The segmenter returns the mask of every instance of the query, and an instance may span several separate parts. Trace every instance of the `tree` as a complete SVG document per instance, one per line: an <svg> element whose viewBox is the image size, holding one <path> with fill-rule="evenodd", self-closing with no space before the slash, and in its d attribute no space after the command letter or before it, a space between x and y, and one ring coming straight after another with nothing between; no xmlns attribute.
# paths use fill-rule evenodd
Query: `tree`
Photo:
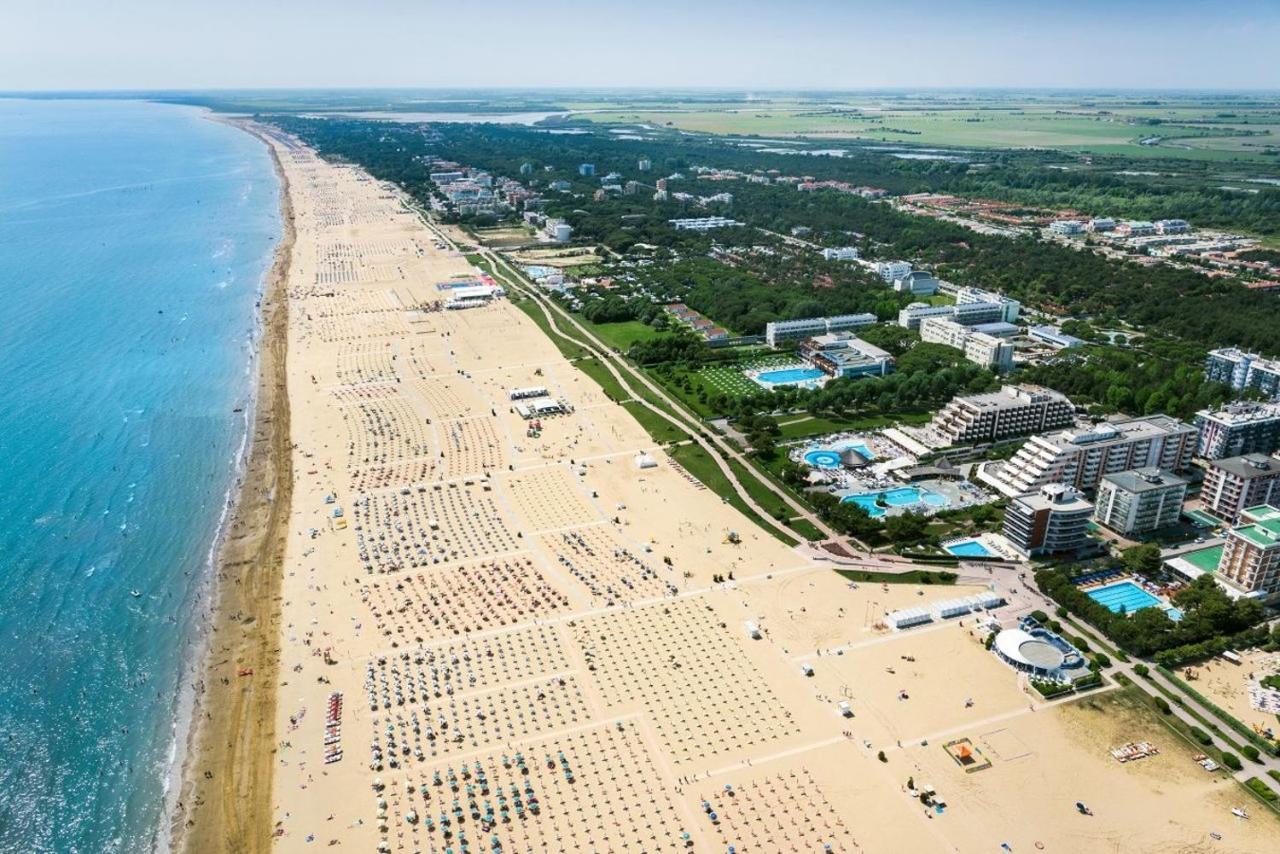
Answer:
<svg viewBox="0 0 1280 854"><path fill-rule="evenodd" d="M1146 576L1158 574L1162 566L1162 560L1159 546L1153 543L1143 543L1125 549L1121 555L1121 563L1125 569L1135 574Z"/></svg>
<svg viewBox="0 0 1280 854"><path fill-rule="evenodd" d="M926 517L920 514L906 512L898 515L887 517L884 524L884 533L889 540L899 545L915 544L926 538L928 521Z"/></svg>

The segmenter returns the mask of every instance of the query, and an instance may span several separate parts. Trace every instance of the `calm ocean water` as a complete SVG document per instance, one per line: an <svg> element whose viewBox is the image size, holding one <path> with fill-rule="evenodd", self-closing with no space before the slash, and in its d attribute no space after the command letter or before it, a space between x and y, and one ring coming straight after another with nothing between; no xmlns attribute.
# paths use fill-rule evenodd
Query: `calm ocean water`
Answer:
<svg viewBox="0 0 1280 854"><path fill-rule="evenodd" d="M147 850L163 817L163 798L180 717L180 686L204 617L207 563L245 433L245 416L233 410L251 405L255 299L281 231L275 178L265 147L242 132L208 121L192 109L130 102L0 100L0 545L0 851L106 852Z"/></svg>

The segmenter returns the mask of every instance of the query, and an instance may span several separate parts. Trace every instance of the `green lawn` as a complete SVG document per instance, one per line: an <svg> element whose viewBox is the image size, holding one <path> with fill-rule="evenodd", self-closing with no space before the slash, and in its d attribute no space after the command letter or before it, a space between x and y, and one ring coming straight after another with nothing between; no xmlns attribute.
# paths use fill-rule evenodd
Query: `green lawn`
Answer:
<svg viewBox="0 0 1280 854"><path fill-rule="evenodd" d="M836 573L849 580L859 582L901 584L922 584L955 585L955 573L945 569L933 570L915 570L900 574L894 573L886 573L858 570L839 569Z"/></svg>
<svg viewBox="0 0 1280 854"><path fill-rule="evenodd" d="M662 333L639 321L627 321L607 323L592 323L578 314L574 314L575 319L610 347L625 354L634 343L652 339Z"/></svg>
<svg viewBox="0 0 1280 854"><path fill-rule="evenodd" d="M632 399L623 403L625 407L658 444L683 441L690 438L688 432L677 427L648 408L639 401Z"/></svg>
<svg viewBox="0 0 1280 854"><path fill-rule="evenodd" d="M786 537L765 522L749 507L739 497L728 480L720 470L713 459L696 443L673 448L669 453L692 476L757 524L766 531L789 546L798 545L798 540Z"/></svg>
<svg viewBox="0 0 1280 854"><path fill-rule="evenodd" d="M845 431L882 429L901 423L913 425L925 423L932 417L930 413L897 413L889 415L863 415L845 419L836 419L803 415L779 416L781 431L780 439L785 441Z"/></svg>
<svg viewBox="0 0 1280 854"><path fill-rule="evenodd" d="M616 402L621 402L631 399L631 395L627 392L609 370L605 364L595 356L575 360L574 366L588 375L600 386L607 396Z"/></svg>

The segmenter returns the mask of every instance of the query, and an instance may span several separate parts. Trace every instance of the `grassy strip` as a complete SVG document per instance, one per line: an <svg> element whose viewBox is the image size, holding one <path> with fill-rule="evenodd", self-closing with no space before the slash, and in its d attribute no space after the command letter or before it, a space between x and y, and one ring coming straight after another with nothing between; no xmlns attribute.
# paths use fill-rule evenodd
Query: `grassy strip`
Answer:
<svg viewBox="0 0 1280 854"><path fill-rule="evenodd" d="M670 455L692 476L740 512L755 522L766 531L789 546L794 546L798 544L797 540L787 537L774 529L743 501L709 455L697 444L679 446L670 450Z"/></svg>
<svg viewBox="0 0 1280 854"><path fill-rule="evenodd" d="M892 415L867 415L848 418L833 418L809 416L792 423L781 423L780 442L841 431L882 429L897 424L913 425L928 422L932 416L928 413L900 413ZM791 419L787 416L779 416L779 422L785 422Z"/></svg>
<svg viewBox="0 0 1280 854"><path fill-rule="evenodd" d="M737 478L739 482L756 503L767 511L776 519L787 520L796 512L780 498L767 484L763 483L755 472L738 460L729 459L725 460Z"/></svg>
<svg viewBox="0 0 1280 854"><path fill-rule="evenodd" d="M623 405L657 443L664 444L684 441L690 438L689 434L655 413L639 401L633 399L626 401Z"/></svg>
<svg viewBox="0 0 1280 854"><path fill-rule="evenodd" d="M805 539L811 541L821 541L826 539L825 535L814 525L806 519L802 518L792 518L788 524L796 533Z"/></svg>
<svg viewBox="0 0 1280 854"><path fill-rule="evenodd" d="M1240 752L1240 745L1232 741L1217 724L1212 722L1186 703L1177 693L1167 688L1149 675L1145 681L1157 690L1179 708L1186 712L1211 733L1238 753Z"/></svg>
<svg viewBox="0 0 1280 854"><path fill-rule="evenodd" d="M615 376L611 373L606 365L595 356L575 360L574 366L588 376L599 385L609 399L615 402L621 403L632 399L631 395L626 391Z"/></svg>
<svg viewBox="0 0 1280 854"><path fill-rule="evenodd" d="M891 573L846 569L837 569L838 574L851 581L873 583L939 585L955 585L957 576L953 573L942 571L936 572L928 570L913 570L903 573Z"/></svg>
<svg viewBox="0 0 1280 854"><path fill-rule="evenodd" d="M1264 753L1277 754L1277 745L1268 742L1239 720L1209 700L1169 669L1163 666L1158 666L1157 670L1180 690L1196 700L1202 707L1207 709L1229 727Z"/></svg>

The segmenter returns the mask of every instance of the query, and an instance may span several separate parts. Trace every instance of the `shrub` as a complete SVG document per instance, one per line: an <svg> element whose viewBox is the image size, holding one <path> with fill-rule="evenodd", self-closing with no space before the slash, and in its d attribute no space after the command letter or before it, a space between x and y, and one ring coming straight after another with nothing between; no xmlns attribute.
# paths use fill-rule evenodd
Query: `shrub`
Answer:
<svg viewBox="0 0 1280 854"><path fill-rule="evenodd" d="M1145 678L1149 676L1149 669L1145 664L1139 663L1134 665L1133 670L1139 676Z"/></svg>
<svg viewBox="0 0 1280 854"><path fill-rule="evenodd" d="M1252 745L1246 744L1241 746L1240 751L1245 758L1253 762L1260 762L1260 753L1258 749Z"/></svg>
<svg viewBox="0 0 1280 854"><path fill-rule="evenodd" d="M1240 760L1235 754L1223 752L1222 757L1222 764L1229 769L1233 771L1238 771L1242 769L1242 764Z"/></svg>
<svg viewBox="0 0 1280 854"><path fill-rule="evenodd" d="M1154 696L1154 701L1155 705L1160 712L1166 715L1171 714L1172 710L1167 700L1161 696Z"/></svg>
<svg viewBox="0 0 1280 854"><path fill-rule="evenodd" d="M1193 738L1203 745L1212 745L1212 738L1202 730L1196 727L1191 727L1190 732Z"/></svg>
<svg viewBox="0 0 1280 854"><path fill-rule="evenodd" d="M1093 655L1093 662L1100 669L1110 668L1112 665L1111 659L1105 654L1100 652Z"/></svg>
<svg viewBox="0 0 1280 854"><path fill-rule="evenodd" d="M1077 636L1071 639L1073 643L1079 651L1086 653L1090 652L1090 647L1088 641L1083 637Z"/></svg>
<svg viewBox="0 0 1280 854"><path fill-rule="evenodd" d="M1043 625L1047 623L1049 619L1047 613L1039 609L1031 611L1029 615L1030 616L1039 623ZM1063 613L1058 616L1065 616Z"/></svg>
<svg viewBox="0 0 1280 854"><path fill-rule="evenodd" d="M1260 779L1255 777L1246 781L1245 785L1266 802L1273 803L1280 799L1280 797L1265 782Z"/></svg>
<svg viewBox="0 0 1280 854"><path fill-rule="evenodd" d="M1067 617L1069 612L1065 607L1060 605L1055 608L1055 614L1059 619L1063 619Z"/></svg>
<svg viewBox="0 0 1280 854"><path fill-rule="evenodd" d="M887 763L888 760L886 755L883 750L878 752L877 758L882 762Z"/></svg>

